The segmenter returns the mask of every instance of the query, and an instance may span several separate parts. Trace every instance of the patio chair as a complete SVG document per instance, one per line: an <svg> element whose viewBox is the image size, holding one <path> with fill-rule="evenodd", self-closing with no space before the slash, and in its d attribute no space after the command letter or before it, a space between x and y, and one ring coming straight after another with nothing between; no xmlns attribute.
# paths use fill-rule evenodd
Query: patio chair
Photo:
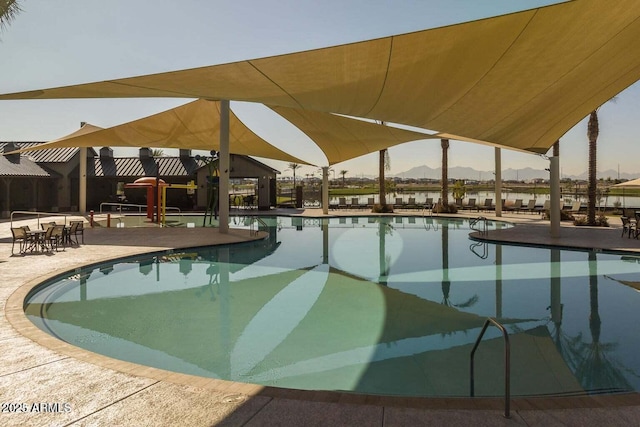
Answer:
<svg viewBox="0 0 640 427"><path fill-rule="evenodd" d="M344 197L339 197L338 208L341 209L346 209L347 207L346 198Z"/></svg>
<svg viewBox="0 0 640 427"><path fill-rule="evenodd" d="M571 208L568 211L568 212L573 213L577 213L580 211L581 207L581 202L579 201L574 201L572 204Z"/></svg>
<svg viewBox="0 0 640 427"><path fill-rule="evenodd" d="M29 237L26 232L26 230L22 227L15 228L11 228L12 234L12 245L11 254L14 255L14 246L16 242L19 243L19 253L24 253L29 243Z"/></svg>
<svg viewBox="0 0 640 427"><path fill-rule="evenodd" d="M360 204L359 199L360 198L354 197L351 200L351 205L349 206L353 209L360 209L364 207L364 206Z"/></svg>
<svg viewBox="0 0 640 427"><path fill-rule="evenodd" d="M44 237L44 245L49 248L52 252L54 250L57 252L60 245L63 245L63 251L65 247L64 236L64 225L55 225L47 228L47 232Z"/></svg>
<svg viewBox="0 0 640 427"><path fill-rule="evenodd" d="M550 200L545 200L545 201L542 207L536 207L535 210L537 212L540 214L542 214L546 211L550 210Z"/></svg>
<svg viewBox="0 0 640 427"><path fill-rule="evenodd" d="M75 237L76 244L79 244L77 235L81 235L82 239L82 244L84 244L84 222L82 221L71 221L70 224L71 229L69 231L69 238L73 235L74 239ZM73 228L74 224L78 224L77 225L74 230Z"/></svg>
<svg viewBox="0 0 640 427"><path fill-rule="evenodd" d="M394 205L394 208L401 208L405 206L405 204L402 198L400 197L396 197Z"/></svg>
<svg viewBox="0 0 640 427"><path fill-rule="evenodd" d="M407 207L409 208L413 208L413 209L417 208L417 205L416 200L414 197L410 197L408 200Z"/></svg>
<svg viewBox="0 0 640 427"><path fill-rule="evenodd" d="M631 239L631 235L635 227L631 220L627 217L625 216L621 216L622 226L622 232L621 237L624 237L625 234L627 234L629 239L630 237Z"/></svg>

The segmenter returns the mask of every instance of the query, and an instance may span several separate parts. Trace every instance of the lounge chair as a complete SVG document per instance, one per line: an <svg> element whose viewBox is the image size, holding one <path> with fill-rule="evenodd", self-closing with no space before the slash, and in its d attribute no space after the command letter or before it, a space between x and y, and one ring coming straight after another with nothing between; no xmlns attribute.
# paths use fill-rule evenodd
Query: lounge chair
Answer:
<svg viewBox="0 0 640 427"><path fill-rule="evenodd" d="M550 200L545 200L545 201L542 207L536 207L535 210L537 212L542 215L545 211L549 211L550 209Z"/></svg>
<svg viewBox="0 0 640 427"><path fill-rule="evenodd" d="M508 211L512 211L519 212L522 208L523 199L516 199L514 203L511 205L503 205L503 210Z"/></svg>
<svg viewBox="0 0 640 427"><path fill-rule="evenodd" d="M527 206L521 209L522 210L526 211L531 213L535 211L536 207L536 200L534 199L530 199L528 202Z"/></svg>
<svg viewBox="0 0 640 427"><path fill-rule="evenodd" d="M430 197L426 198L426 202L425 203L424 208L429 209L433 209L433 198L428 198Z"/></svg>
<svg viewBox="0 0 640 427"><path fill-rule="evenodd" d="M402 198L398 197L395 200L394 208L402 208L406 205L405 204Z"/></svg>
<svg viewBox="0 0 640 427"><path fill-rule="evenodd" d="M344 197L339 197L338 208L341 209L346 209L347 207L346 198Z"/></svg>
<svg viewBox="0 0 640 427"><path fill-rule="evenodd" d="M373 197L369 197L367 203L367 208L373 209L372 208L374 207L375 203L375 199Z"/></svg>
<svg viewBox="0 0 640 427"><path fill-rule="evenodd" d="M359 199L360 198L355 197L351 199L351 203L350 208L355 209L360 209L364 207L364 206L360 204Z"/></svg>
<svg viewBox="0 0 640 427"><path fill-rule="evenodd" d="M407 208L412 208L414 209L418 207L416 201L417 200L413 197L411 197L408 199Z"/></svg>
<svg viewBox="0 0 640 427"><path fill-rule="evenodd" d="M479 212L482 208L482 210L487 211L494 209L493 204L493 199L489 198L486 198L484 203L482 206L478 206L477 208Z"/></svg>
<svg viewBox="0 0 640 427"><path fill-rule="evenodd" d="M476 199L474 198L469 198L469 199L466 205L464 205L463 209L467 209L469 210L476 209Z"/></svg>
<svg viewBox="0 0 640 427"><path fill-rule="evenodd" d="M581 209L581 202L579 201L574 201L572 204L571 209L567 211L569 212L572 213L578 213Z"/></svg>

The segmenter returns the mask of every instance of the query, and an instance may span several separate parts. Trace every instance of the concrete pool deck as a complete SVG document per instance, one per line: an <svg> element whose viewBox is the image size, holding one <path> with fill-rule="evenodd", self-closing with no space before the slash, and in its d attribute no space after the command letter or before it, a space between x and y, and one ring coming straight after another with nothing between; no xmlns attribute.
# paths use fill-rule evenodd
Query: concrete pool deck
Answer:
<svg viewBox="0 0 640 427"><path fill-rule="evenodd" d="M112 258L166 249L238 242L253 238L247 230L233 230L227 235L220 235L215 229L155 228L121 229L85 228L85 244L49 255L11 256L11 234L9 221L0 224L0 307L4 314L0 320L0 383L0 425L195 425L379 425L388 426L426 424L441 425L625 425L640 424L640 395L636 393L608 396L590 396L543 398L514 398L511 403L511 419L503 418L503 398L419 398L368 396L347 393L280 389L183 375L115 360L73 347L42 332L26 319L22 306L24 295L37 283L62 271ZM640 253L640 240L621 238L620 224L613 223L610 229L562 226L560 238L550 238L547 221L541 221L538 214L504 214L502 219L515 223L516 227L488 233L487 239L512 243L528 243L603 250L626 250ZM307 216L321 216L321 210L273 210L269 214L301 214ZM365 211L330 211L330 216L347 215L367 215ZM463 213L462 216L477 217L478 213ZM494 215L481 213L490 220Z"/></svg>

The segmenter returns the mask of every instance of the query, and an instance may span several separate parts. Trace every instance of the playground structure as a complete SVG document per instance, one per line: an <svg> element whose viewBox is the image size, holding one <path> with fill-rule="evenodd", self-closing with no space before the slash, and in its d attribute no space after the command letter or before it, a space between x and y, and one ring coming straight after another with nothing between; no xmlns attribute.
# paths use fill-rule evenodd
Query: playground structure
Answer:
<svg viewBox="0 0 640 427"><path fill-rule="evenodd" d="M143 177L136 180L132 183L125 184L125 188L147 188L147 217L150 221L166 226L166 193L167 189L178 189L195 190L197 187L193 180L186 184L173 184L167 183L163 180L156 177Z"/></svg>

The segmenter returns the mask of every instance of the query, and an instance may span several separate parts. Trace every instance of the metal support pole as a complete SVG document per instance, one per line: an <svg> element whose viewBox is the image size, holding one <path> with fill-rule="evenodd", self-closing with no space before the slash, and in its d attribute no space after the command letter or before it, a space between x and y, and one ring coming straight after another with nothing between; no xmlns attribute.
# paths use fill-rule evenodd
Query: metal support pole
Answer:
<svg viewBox="0 0 640 427"><path fill-rule="evenodd" d="M229 142L229 100L220 100L220 145L219 158L220 168L219 191L219 232L222 234L228 234L229 228L229 174L230 165Z"/></svg>
<svg viewBox="0 0 640 427"><path fill-rule="evenodd" d="M554 156L550 158L550 233L551 237L560 237L560 195L559 162L559 156Z"/></svg>
<svg viewBox="0 0 640 427"><path fill-rule="evenodd" d="M495 146L495 198L496 196L495 205L495 213L496 217L502 217L502 189L501 166L501 149Z"/></svg>
<svg viewBox="0 0 640 427"><path fill-rule="evenodd" d="M86 212L87 203L86 199L87 193L87 147L80 147L79 152L79 203L78 207L80 215L84 215Z"/></svg>
<svg viewBox="0 0 640 427"><path fill-rule="evenodd" d="M329 166L324 166L326 167L322 167L323 180L322 189L322 208L323 214L328 214L329 202L329 187L328 172Z"/></svg>

